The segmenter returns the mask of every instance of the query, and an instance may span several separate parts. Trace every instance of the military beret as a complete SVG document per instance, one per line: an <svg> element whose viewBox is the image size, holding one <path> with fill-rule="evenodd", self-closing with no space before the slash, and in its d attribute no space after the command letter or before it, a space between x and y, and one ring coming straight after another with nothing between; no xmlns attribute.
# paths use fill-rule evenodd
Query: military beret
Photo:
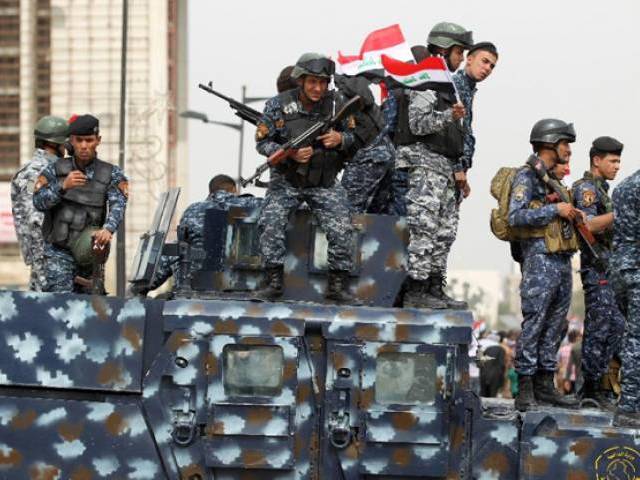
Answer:
<svg viewBox="0 0 640 480"><path fill-rule="evenodd" d="M497 57L498 53L496 46L491 42L486 41L484 42L479 42L470 47L469 52L468 50L468 55L470 55L477 51L483 50L489 52L493 54Z"/></svg>
<svg viewBox="0 0 640 480"><path fill-rule="evenodd" d="M613 137L606 136L602 136L595 139L592 144L593 148L601 152L614 154L621 155L624 145Z"/></svg>
<svg viewBox="0 0 640 480"><path fill-rule="evenodd" d="M70 118L69 125L69 135L99 135L99 120L95 117L89 114L85 114L83 115L75 115Z"/></svg>

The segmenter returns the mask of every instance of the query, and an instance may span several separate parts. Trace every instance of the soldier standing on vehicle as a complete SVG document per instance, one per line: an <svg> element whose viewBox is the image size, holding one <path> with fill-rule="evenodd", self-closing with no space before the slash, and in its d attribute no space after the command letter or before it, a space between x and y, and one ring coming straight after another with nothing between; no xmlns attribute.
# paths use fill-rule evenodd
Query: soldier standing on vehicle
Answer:
<svg viewBox="0 0 640 480"><path fill-rule="evenodd" d="M597 262L585 247L581 251L581 275L585 298L585 315L582 348L582 372L584 379L582 400L590 400L603 408L611 410L615 407L607 397L602 385L602 378L608 371L609 362L614 355L618 355L624 329L624 319L618 307L604 267L610 252L613 233L613 204L608 194L609 186L608 181L614 179L620 167L620 158L624 145L612 137L599 137L594 140L590 152L590 170L584 173L584 177L574 183L572 189L575 206L587 215L589 226L601 247L601 258Z"/></svg>
<svg viewBox="0 0 640 480"><path fill-rule="evenodd" d="M286 249L286 229L290 216L304 200L316 217L328 240L328 260L329 268L326 298L339 302L352 303L353 299L348 292L349 275L353 265L352 253L354 232L345 191L335 179L348 152L356 147L353 131L356 124L352 116L336 130L331 130L317 138L313 145L297 149L283 162L271 169L271 179L259 221L260 235L260 250L266 268L267 288L260 293L264 298L274 299L282 295ZM341 99L338 94L327 89L335 68L334 62L325 56L313 53L306 53L299 58L291 74L298 81L298 88L287 91L267 101L262 120L257 126L256 139L258 152L268 157L278 150L285 142L298 136L315 123L327 118L340 108Z"/></svg>
<svg viewBox="0 0 640 480"><path fill-rule="evenodd" d="M459 120L465 117L466 111L463 103L458 103L452 90L404 90L398 96L398 117L394 138L397 147L396 168L409 168L407 199L407 222L410 234L408 252L408 282L404 305L422 308L442 309L446 308L461 309L467 308L466 302L456 300L445 294L447 258L456 233L458 220L458 193L453 173L460 170L458 166L463 152L463 130ZM443 22L434 26L427 39L427 47L431 55L443 56L450 71L456 71L464 59L464 50L472 45L472 33L455 23Z"/></svg>
<svg viewBox="0 0 640 480"><path fill-rule="evenodd" d="M162 255L159 262L150 285L133 285L131 289L132 293L145 295L149 292L159 287L173 275L174 283L173 292L178 291L184 286L180 283L183 279L188 283L191 278L191 272L201 269L204 256L204 226L207 209L227 210L232 207L249 208L260 207L262 199L249 194L238 195L237 186L234 179L226 175L217 175L209 181L209 194L205 200L193 203L186 208L181 218L177 229L178 233L178 241L187 243L189 247L188 271L181 275L176 274L183 259L179 256Z"/></svg>
<svg viewBox="0 0 640 480"><path fill-rule="evenodd" d="M574 142L576 137L573 125L557 119L545 119L537 122L531 130L530 139L534 152L524 167L517 171L511 187L508 215L508 223L517 233L517 248L520 254L522 277L520 289L523 320L521 333L516 345L515 368L518 375L519 391L515 404L520 411L536 406L536 401L557 406L569 406L573 403L563 398L556 389L554 383L554 376L557 365L557 353L561 343L571 300L572 285L571 258L578 245L574 227L567 222L573 221L580 212L569 203L559 202L552 197L550 189L530 165L541 161L546 172L552 172L558 163L568 163L571 155L570 143Z"/></svg>
<svg viewBox="0 0 640 480"><path fill-rule="evenodd" d="M83 272L78 262L78 255L73 253L84 237L91 234L98 249L106 249L124 216L128 194L128 181L120 168L98 159L96 152L101 140L98 119L89 114L73 117L69 127L70 142L74 150L74 156L59 159L45 168L38 177L34 190L34 207L45 214L43 232L45 240L46 282L45 292L74 292L74 278Z"/></svg>
<svg viewBox="0 0 640 480"><path fill-rule="evenodd" d="M12 211L17 238L24 261L31 269L29 285L30 290L41 291L45 284L44 240L42 230L44 215L33 206L33 191L37 179L43 169L60 158L64 157L64 145L68 137L68 126L66 121L62 118L54 116L44 116L36 123L34 133L36 150L32 159L20 168L13 178L11 184L11 193Z"/></svg>
<svg viewBox="0 0 640 480"><path fill-rule="evenodd" d="M620 355L621 359L621 394L613 424L622 427L640 428L640 363L637 356L640 351L640 169L619 184L614 190L612 195L613 205L614 227L612 243L612 250L609 262L608 274L615 292L617 302L626 320Z"/></svg>

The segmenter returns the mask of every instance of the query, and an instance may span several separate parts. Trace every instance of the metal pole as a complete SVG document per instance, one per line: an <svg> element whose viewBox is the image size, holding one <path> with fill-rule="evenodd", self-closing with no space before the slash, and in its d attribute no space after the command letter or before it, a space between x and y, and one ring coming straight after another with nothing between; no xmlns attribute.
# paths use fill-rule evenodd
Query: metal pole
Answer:
<svg viewBox="0 0 640 480"><path fill-rule="evenodd" d="M244 121L241 120L239 124L239 138L240 136L239 145L238 164L237 187L238 193L241 193L241 186L240 182L242 177L243 155L244 131ZM246 85L242 85L242 98L241 102L245 105L246 99Z"/></svg>
<svg viewBox="0 0 640 480"><path fill-rule="evenodd" d="M121 59L120 111L119 136L119 159L118 164L120 168L124 170L126 138L125 139L126 105L127 54L128 34L128 0L123 0L122 9L122 36ZM116 283L117 296L124 297L126 280L125 235L126 228L125 223L125 218L123 218L117 232Z"/></svg>

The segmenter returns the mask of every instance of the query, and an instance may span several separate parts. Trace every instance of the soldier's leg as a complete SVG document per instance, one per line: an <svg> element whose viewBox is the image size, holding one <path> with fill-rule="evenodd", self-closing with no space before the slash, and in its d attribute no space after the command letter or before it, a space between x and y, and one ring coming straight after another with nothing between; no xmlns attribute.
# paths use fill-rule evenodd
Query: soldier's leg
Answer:
<svg viewBox="0 0 640 480"><path fill-rule="evenodd" d="M436 237L436 241L434 246L432 262L435 268L441 271L445 272L447 268L447 261L450 250L456 238L459 221L459 206L457 198L457 193L454 181L450 178L444 191L439 214L440 224L439 222Z"/></svg>
<svg viewBox="0 0 640 480"><path fill-rule="evenodd" d="M398 216L406 216L406 197L408 189L408 178L409 174L407 169L400 169L394 168L391 181L392 185L392 194L391 213Z"/></svg>
<svg viewBox="0 0 640 480"><path fill-rule="evenodd" d="M48 246L45 251L46 274L45 286L42 291L51 292L72 292L74 289L74 279L76 272L76 264L71 254L63 250L54 247Z"/></svg>
<svg viewBox="0 0 640 480"><path fill-rule="evenodd" d="M353 213L363 213L365 210L370 191L372 181L369 169L370 164L352 161L346 164L342 176L341 183L345 191L348 198L348 202Z"/></svg>
<svg viewBox="0 0 640 480"><path fill-rule="evenodd" d="M304 197L327 237L328 243L328 264L330 270L341 271L352 271L353 263L352 253L354 228L351 222L351 216L348 206L348 202L344 188L339 183L331 188L316 188L306 189Z"/></svg>
<svg viewBox="0 0 640 480"><path fill-rule="evenodd" d="M409 259L408 270L410 277L416 280L427 280L433 267L432 256L435 247L437 231L440 221L441 202L448 183L447 177L441 173L421 167L415 167L410 170L409 177L409 189L407 195L407 222L410 234L408 250Z"/></svg>
<svg viewBox="0 0 640 480"><path fill-rule="evenodd" d="M521 334L516 343L515 362L515 369L519 375L530 376L534 375L538 368L539 360L538 356L541 337L546 325L547 312L551 303L553 293L547 289L548 277L544 270L546 263L544 254L526 256L524 260L522 271L521 292L521 302L523 319L521 327Z"/></svg>
<svg viewBox="0 0 640 480"><path fill-rule="evenodd" d="M300 203L299 196L297 189L285 184L280 184L275 187L270 189L263 205L258 223L260 233L259 242L260 253L266 268L283 266L286 254L286 233L290 216Z"/></svg>
<svg viewBox="0 0 640 480"><path fill-rule="evenodd" d="M632 413L640 413L640 272L628 270L621 273L626 289L627 294L626 298L627 313L625 331L622 343L621 357L622 363L621 375L622 379L621 385L622 389L621 396L618 406L620 411Z"/></svg>
<svg viewBox="0 0 640 480"><path fill-rule="evenodd" d="M392 164L377 164L377 178L379 179L371 196L370 204L367 210L368 213L379 214L392 214L391 208L392 198Z"/></svg>

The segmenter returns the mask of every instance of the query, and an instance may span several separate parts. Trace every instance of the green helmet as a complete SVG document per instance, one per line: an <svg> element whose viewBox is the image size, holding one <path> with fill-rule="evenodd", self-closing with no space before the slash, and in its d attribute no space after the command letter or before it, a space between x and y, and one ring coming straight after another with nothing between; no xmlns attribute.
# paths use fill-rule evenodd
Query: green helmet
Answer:
<svg viewBox="0 0 640 480"><path fill-rule="evenodd" d="M87 266L92 264L95 260L93 249L93 234L100 229L95 226L88 226L81 232L75 240L71 242L70 249L73 257L80 266Z"/></svg>
<svg viewBox="0 0 640 480"><path fill-rule="evenodd" d="M48 115L41 118L35 125L34 134L35 138L62 145L68 140L68 123L62 118L55 116Z"/></svg>
<svg viewBox="0 0 640 480"><path fill-rule="evenodd" d="M325 78L329 78L335 73L335 64L331 59L324 55L316 53L305 53L297 61L291 73L292 78L297 79L305 75L310 75Z"/></svg>
<svg viewBox="0 0 640 480"><path fill-rule="evenodd" d="M473 45L473 37L472 32L457 24L449 22L440 22L433 27L430 32L427 39L427 44L434 45L441 48L447 49L457 45L467 49Z"/></svg>

